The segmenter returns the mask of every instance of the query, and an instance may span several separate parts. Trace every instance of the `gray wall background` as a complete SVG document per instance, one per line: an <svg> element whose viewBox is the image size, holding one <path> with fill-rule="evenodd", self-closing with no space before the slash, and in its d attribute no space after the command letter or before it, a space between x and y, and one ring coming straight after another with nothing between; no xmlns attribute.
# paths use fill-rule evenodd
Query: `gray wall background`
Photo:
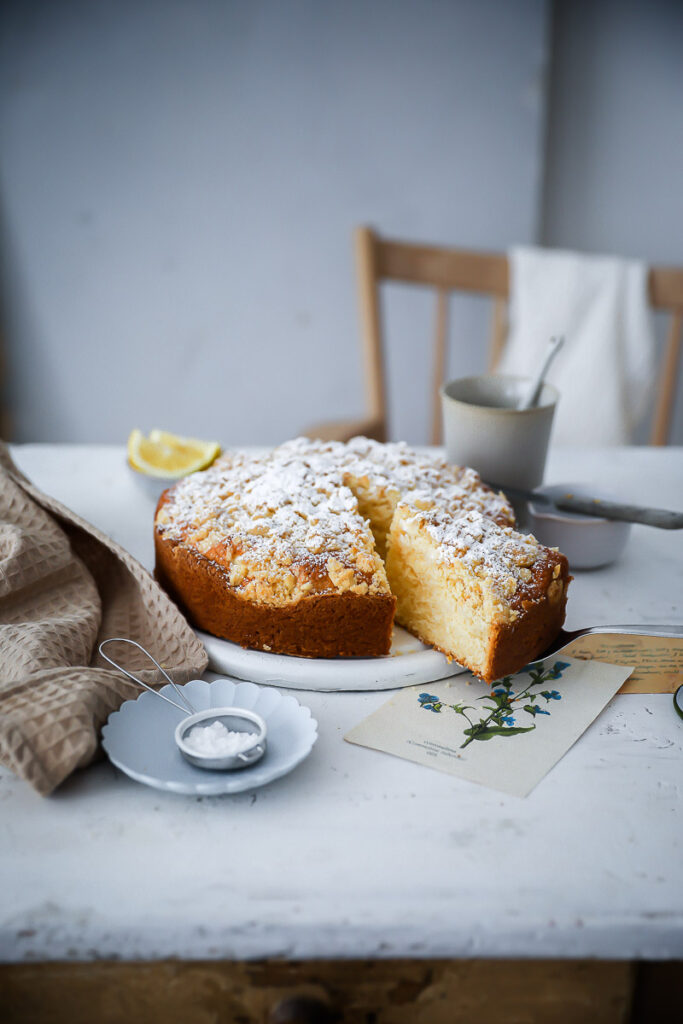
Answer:
<svg viewBox="0 0 683 1024"><path fill-rule="evenodd" d="M546 0L454 0L450 2L269 0L117 0L11 0L0 12L0 222L3 250L2 288L10 406L14 440L123 442L134 425L220 439L225 444L275 442L298 433L310 422L362 411L362 382L351 246L352 226L368 221L387 235L484 248L536 241L683 263L679 166L682 157L680 71L670 37L681 24L675 4L560 3L556 6L552 90L546 89L552 7ZM426 441L432 301L419 290L390 287L386 295L393 436ZM450 373L459 375L484 369L488 310L482 300L454 299ZM670 160L658 166L663 139Z"/></svg>
<svg viewBox="0 0 683 1024"><path fill-rule="evenodd" d="M644 259L650 263L683 266L683 1L671 0L556 0L554 7L546 165L541 240L544 245ZM683 445L683 370L682 366L671 440ZM668 320L659 313L656 318L660 345L664 341Z"/></svg>

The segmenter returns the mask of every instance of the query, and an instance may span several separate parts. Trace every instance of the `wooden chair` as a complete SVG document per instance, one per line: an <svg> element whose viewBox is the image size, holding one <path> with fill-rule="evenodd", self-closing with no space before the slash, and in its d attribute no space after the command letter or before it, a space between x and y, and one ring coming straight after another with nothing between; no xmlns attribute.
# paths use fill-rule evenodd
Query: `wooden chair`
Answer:
<svg viewBox="0 0 683 1024"><path fill-rule="evenodd" d="M365 371L366 415L360 419L321 424L308 430L309 435L328 440L346 440L359 433L385 442L388 434L385 367L379 284L387 280L435 288L436 293L435 336L432 376L432 444L441 442L440 388L445 378L448 332L449 294L454 291L488 295L492 298L492 322L487 361L489 371L495 370L504 347L507 329L507 304L509 296L509 267L506 255L401 242L382 238L367 226L355 230L355 246ZM652 267L649 274L649 295L652 308L671 313L668 337L660 366L650 442L655 445L665 445L668 441L675 400L683 332L683 268Z"/></svg>

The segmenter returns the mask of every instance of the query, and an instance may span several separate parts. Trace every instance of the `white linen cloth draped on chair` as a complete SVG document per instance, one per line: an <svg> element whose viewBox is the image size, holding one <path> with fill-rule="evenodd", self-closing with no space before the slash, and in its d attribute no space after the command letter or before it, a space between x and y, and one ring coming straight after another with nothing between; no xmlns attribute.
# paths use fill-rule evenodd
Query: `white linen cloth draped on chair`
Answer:
<svg viewBox="0 0 683 1024"><path fill-rule="evenodd" d="M655 377L654 339L647 293L647 268L643 262L518 246L510 250L510 332L497 373L533 374L551 335L565 335L565 344L547 377L562 392L554 420L553 442L560 444L627 444L650 405Z"/></svg>

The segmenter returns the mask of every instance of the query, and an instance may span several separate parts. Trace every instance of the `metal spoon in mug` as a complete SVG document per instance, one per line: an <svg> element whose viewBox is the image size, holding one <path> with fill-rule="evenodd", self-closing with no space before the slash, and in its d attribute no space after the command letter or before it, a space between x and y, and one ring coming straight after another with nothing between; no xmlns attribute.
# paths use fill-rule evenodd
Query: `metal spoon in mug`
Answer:
<svg viewBox="0 0 683 1024"><path fill-rule="evenodd" d="M148 651L137 642L126 638L117 637L105 640L99 646L99 651L104 660L150 693L181 711L185 717L176 727L174 736L176 744L187 761L198 767L211 770L229 770L251 766L264 756L266 748L266 724L262 717L256 713L243 708L233 707L211 708L197 712L187 697ZM251 743L243 749L226 754L220 753L204 753L188 742L188 734L193 727L201 723L212 724L223 719L232 719L239 723L247 722L256 728L255 732L250 731ZM145 683L104 653L103 647L112 642L127 643L137 648L150 659L167 680L184 703L185 707Z"/></svg>
<svg viewBox="0 0 683 1024"><path fill-rule="evenodd" d="M526 410L534 407L537 403L545 377L552 362L564 344L564 336L555 336L550 338L543 361L539 369L517 407L520 410Z"/></svg>

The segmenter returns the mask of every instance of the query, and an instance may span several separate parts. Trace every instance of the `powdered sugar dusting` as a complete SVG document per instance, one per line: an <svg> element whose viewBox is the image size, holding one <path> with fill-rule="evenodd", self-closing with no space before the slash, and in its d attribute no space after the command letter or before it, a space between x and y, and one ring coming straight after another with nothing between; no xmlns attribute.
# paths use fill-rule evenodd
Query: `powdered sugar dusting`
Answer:
<svg viewBox="0 0 683 1024"><path fill-rule="evenodd" d="M347 443L314 441L304 438L298 438L283 445L280 450L337 465L347 476L367 482L370 488L396 492L397 498L413 494L419 499L457 509L465 507L474 508L504 525L514 525L514 513L510 504L503 494L496 493L484 486L478 473L470 468L449 465L443 457L432 452L419 451L402 442L384 444L364 437L355 437Z"/></svg>
<svg viewBox="0 0 683 1024"><path fill-rule="evenodd" d="M442 458L417 452L403 443L385 445L358 437L347 444L318 442L299 437L264 455L235 454L222 458L206 471L190 475L174 487L157 515L156 528L159 535L192 547L224 569L231 585L251 599L284 604L308 594L326 592L389 593L388 583L368 522L361 516L355 494L347 482L361 480L372 489L382 489L414 508L438 506L453 527L448 536L458 536L467 549L475 552L474 523L513 522L512 511L506 500L482 487L479 476L471 470L448 466ZM458 513L470 509L472 520Z"/></svg>
<svg viewBox="0 0 683 1024"><path fill-rule="evenodd" d="M374 541L368 525L358 512L357 500L344 482L340 469L314 452L284 446L265 456L225 458L205 472L189 476L172 490L169 504L157 518L157 530L169 538L188 544L230 571L230 583L241 588L247 596L283 603L309 593L330 589L363 593L388 591L383 565L374 551Z"/></svg>
<svg viewBox="0 0 683 1024"><path fill-rule="evenodd" d="M461 563L477 575L490 581L499 597L508 600L516 593L519 587L531 583L533 566L539 559L546 562L551 553L532 536L518 534L510 527L502 527L475 510L469 509L451 514L438 507L433 507L427 510L416 508L406 501L399 506L401 519L406 526L412 523L425 530L436 543L438 556L445 563Z"/></svg>

